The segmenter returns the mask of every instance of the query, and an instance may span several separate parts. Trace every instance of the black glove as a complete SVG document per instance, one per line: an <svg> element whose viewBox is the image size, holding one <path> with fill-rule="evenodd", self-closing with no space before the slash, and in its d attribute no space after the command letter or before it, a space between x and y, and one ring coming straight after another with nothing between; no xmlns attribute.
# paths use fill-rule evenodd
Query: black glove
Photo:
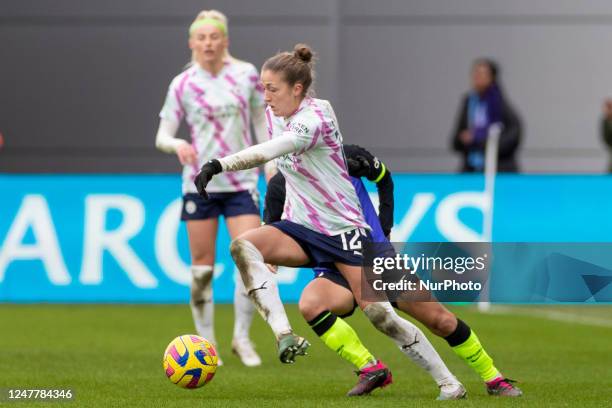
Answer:
<svg viewBox="0 0 612 408"><path fill-rule="evenodd" d="M370 166L368 161L366 157L359 155L357 155L351 158L347 158L348 171L350 176L355 177L367 177L370 172Z"/></svg>
<svg viewBox="0 0 612 408"><path fill-rule="evenodd" d="M203 165L201 169L199 174L195 177L194 183L199 193L204 199L208 199L208 195L205 189L208 183L212 178L216 174L222 172L222 168L221 164L217 159L213 159Z"/></svg>

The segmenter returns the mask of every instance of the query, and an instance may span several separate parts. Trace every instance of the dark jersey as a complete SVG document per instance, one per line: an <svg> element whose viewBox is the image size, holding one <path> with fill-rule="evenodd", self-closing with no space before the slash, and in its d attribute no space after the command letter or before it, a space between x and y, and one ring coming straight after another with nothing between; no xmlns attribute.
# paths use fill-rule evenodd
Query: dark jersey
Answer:
<svg viewBox="0 0 612 408"><path fill-rule="evenodd" d="M375 182L377 187L379 198L379 219L383 234L389 236L393 223L394 196L393 195L393 182L390 173L383 163L365 149L356 145L344 145L344 151L350 176L358 178L365 177L369 180ZM268 183L264 206L264 223L271 223L280 220L283 213L285 198L285 180L279 171ZM366 197L359 197L361 202ZM362 195L367 193L363 190Z"/></svg>

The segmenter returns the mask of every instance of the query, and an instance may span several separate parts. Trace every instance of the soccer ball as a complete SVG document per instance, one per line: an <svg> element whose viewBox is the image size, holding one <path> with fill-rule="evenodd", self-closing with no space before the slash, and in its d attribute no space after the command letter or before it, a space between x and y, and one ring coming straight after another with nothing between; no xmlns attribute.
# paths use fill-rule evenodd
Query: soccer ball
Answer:
<svg viewBox="0 0 612 408"><path fill-rule="evenodd" d="M182 335L172 340L165 350L163 358L163 367L166 375L170 381L179 386L185 388L198 388L203 386L212 380L217 369L218 359L216 351L213 345L207 340L202 337L195 335Z"/></svg>

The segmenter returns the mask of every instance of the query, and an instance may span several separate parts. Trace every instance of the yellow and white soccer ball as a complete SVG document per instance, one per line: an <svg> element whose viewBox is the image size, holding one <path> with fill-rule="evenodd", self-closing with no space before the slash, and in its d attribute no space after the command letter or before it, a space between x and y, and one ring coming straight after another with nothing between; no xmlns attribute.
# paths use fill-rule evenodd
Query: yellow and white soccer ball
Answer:
<svg viewBox="0 0 612 408"><path fill-rule="evenodd" d="M195 335L182 335L172 340L164 352L163 361L163 367L166 375L172 383L184 388L198 388L203 386L212 380L217 369L218 359L216 351L213 345L207 340L202 337Z"/></svg>

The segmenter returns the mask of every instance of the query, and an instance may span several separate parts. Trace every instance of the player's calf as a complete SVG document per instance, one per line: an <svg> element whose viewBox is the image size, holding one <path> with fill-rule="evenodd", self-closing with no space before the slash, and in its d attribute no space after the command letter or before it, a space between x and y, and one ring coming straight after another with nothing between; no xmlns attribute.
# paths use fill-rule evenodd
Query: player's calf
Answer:
<svg viewBox="0 0 612 408"><path fill-rule="evenodd" d="M377 329L391 338L398 346L402 352L418 365L428 372L441 389L441 396L444 387L450 384L456 386L457 389L464 387L449 370L444 363L429 341L418 327L398 316L388 302L369 303L362 308L368 318Z"/></svg>

